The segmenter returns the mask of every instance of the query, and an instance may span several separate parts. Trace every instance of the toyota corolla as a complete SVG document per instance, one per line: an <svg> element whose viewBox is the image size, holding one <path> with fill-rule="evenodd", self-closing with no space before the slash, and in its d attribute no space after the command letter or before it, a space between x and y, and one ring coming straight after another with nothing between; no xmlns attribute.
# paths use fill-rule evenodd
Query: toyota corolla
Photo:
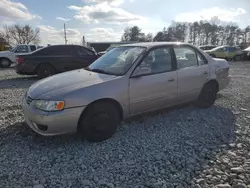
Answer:
<svg viewBox="0 0 250 188"><path fill-rule="evenodd" d="M39 134L47 136L78 132L89 141L98 142L109 138L115 133L117 128L122 120L128 117L150 111L156 110L175 105L188 102L194 102L198 107L207 108L213 105L216 99L217 93L228 85L230 80L229 71L229 66L226 60L213 58L199 49L189 44L177 43L158 42L156 43L139 43L120 46L113 49L98 59L87 68L66 72L43 79L35 83L29 88L24 97L22 105L26 121L30 128Z"/></svg>

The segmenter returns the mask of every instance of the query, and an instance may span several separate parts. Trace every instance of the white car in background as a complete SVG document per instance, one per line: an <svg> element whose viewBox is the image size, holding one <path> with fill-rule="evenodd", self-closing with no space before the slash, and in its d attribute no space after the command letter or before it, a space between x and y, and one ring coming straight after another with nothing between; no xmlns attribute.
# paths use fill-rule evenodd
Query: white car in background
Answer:
<svg viewBox="0 0 250 188"><path fill-rule="evenodd" d="M36 45L23 44L19 44L11 50L9 51L4 51L0 52L0 67L5 68L12 66L10 65L16 62L16 55L19 55L32 52L38 49Z"/></svg>

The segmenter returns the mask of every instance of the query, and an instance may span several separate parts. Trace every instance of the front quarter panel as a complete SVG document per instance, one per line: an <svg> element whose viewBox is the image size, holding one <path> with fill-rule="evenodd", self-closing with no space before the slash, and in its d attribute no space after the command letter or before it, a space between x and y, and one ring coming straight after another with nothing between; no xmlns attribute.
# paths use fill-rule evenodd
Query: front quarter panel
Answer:
<svg viewBox="0 0 250 188"><path fill-rule="evenodd" d="M16 58L15 54L13 52L7 51L6 52L2 52L0 55L0 57L4 57L7 58L14 63L16 61L15 57Z"/></svg>
<svg viewBox="0 0 250 188"><path fill-rule="evenodd" d="M79 88L61 97L65 100L66 104L65 108L71 108L81 106L86 106L93 102L94 102L101 99L112 99L118 102L122 107L126 116L127 112L128 113L129 100L128 93L128 80L126 76L120 76L105 82L97 83L87 87Z"/></svg>

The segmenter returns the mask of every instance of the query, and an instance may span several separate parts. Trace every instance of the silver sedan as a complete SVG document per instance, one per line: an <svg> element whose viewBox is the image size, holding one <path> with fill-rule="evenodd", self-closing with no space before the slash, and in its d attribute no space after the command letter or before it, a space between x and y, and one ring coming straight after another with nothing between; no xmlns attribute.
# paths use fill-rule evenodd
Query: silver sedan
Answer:
<svg viewBox="0 0 250 188"><path fill-rule="evenodd" d="M216 99L217 93L228 85L230 80L229 71L229 66L226 60L212 58L207 54L192 45L180 43L174 43L160 42L158 43L139 43L120 46L113 49L98 59L87 68L67 72L46 78L37 82L30 87L26 93L22 103L24 113L27 124L37 133L46 136L78 132L88 140L96 142L105 140L114 134L121 121L125 118L146 112L160 109L179 104L193 101L198 107L207 108L213 105Z"/></svg>

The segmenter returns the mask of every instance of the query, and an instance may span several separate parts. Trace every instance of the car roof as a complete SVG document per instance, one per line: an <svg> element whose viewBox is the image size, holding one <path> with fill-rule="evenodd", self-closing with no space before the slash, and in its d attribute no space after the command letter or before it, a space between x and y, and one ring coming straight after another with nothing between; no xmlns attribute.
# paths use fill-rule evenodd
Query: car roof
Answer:
<svg viewBox="0 0 250 188"><path fill-rule="evenodd" d="M201 46L199 47L209 47L218 46L216 45L203 45Z"/></svg>
<svg viewBox="0 0 250 188"><path fill-rule="evenodd" d="M78 46L86 48L88 48L82 45L72 44L57 44L55 45L46 46L46 47L59 46Z"/></svg>
<svg viewBox="0 0 250 188"><path fill-rule="evenodd" d="M130 44L120 45L123 46L131 46L140 47L144 47L148 48L160 46L169 45L187 45L194 46L192 45L187 43L177 42L144 42L140 43L136 43Z"/></svg>
<svg viewBox="0 0 250 188"><path fill-rule="evenodd" d="M86 49L90 51L94 51L93 52L95 51L87 47L82 45L72 44L57 44L55 45L46 46L43 48L48 47L55 47L66 46L70 46L68 47L73 46L78 46Z"/></svg>

